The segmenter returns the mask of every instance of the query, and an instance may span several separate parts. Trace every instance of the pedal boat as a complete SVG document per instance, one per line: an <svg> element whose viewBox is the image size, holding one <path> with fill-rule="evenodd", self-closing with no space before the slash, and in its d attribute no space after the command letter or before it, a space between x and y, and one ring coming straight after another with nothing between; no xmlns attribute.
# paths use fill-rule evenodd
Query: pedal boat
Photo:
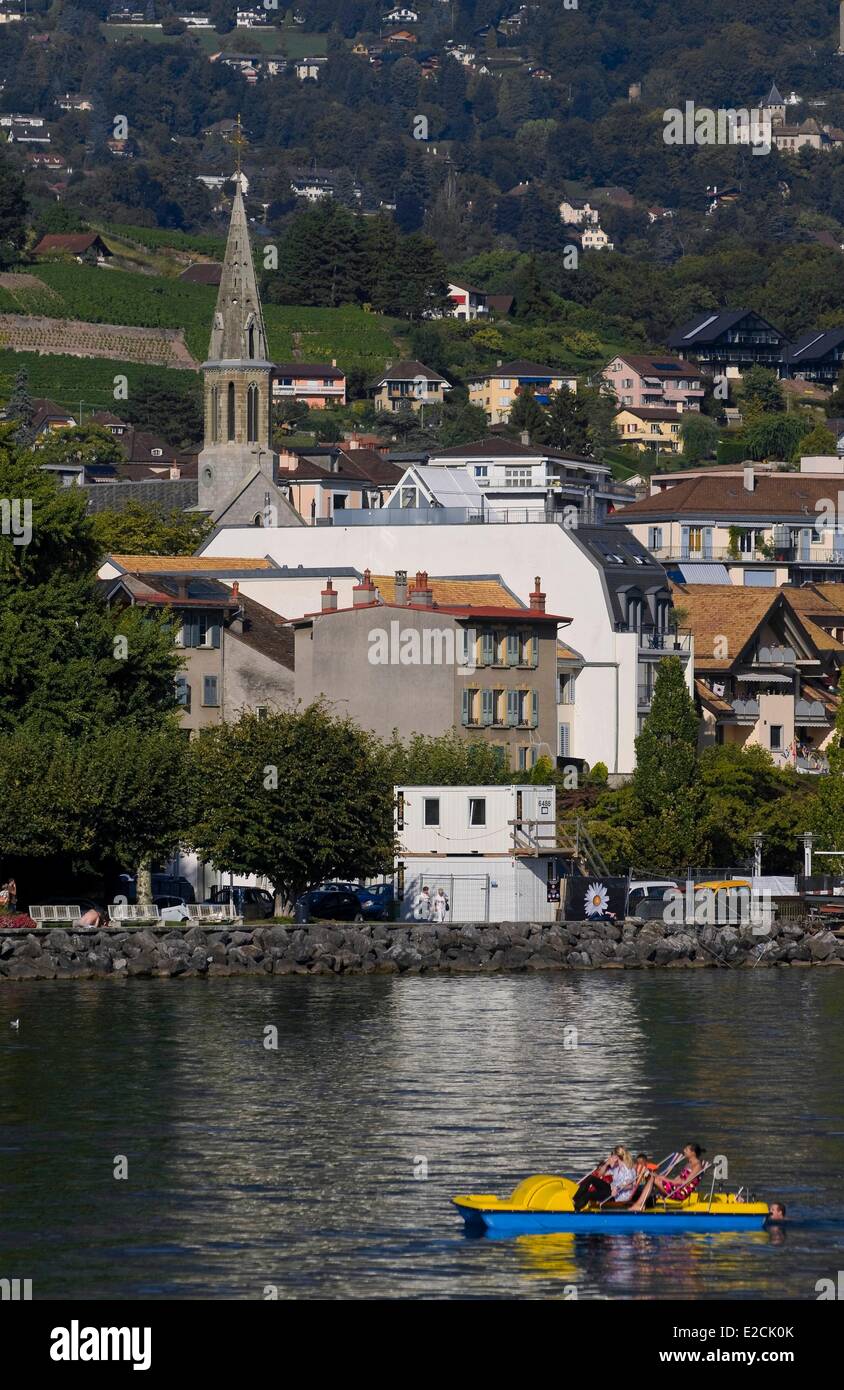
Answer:
<svg viewBox="0 0 844 1390"><path fill-rule="evenodd" d="M574 1210L573 1197L578 1185L570 1179L552 1175L536 1175L522 1180L507 1199L491 1194L457 1195L451 1200L464 1218L466 1233L526 1234L650 1232L654 1233L754 1231L762 1229L769 1214L768 1204L760 1201L740 1201L736 1193L694 1193L684 1201L657 1200L652 1208L635 1213L622 1206L588 1206L579 1213Z"/></svg>

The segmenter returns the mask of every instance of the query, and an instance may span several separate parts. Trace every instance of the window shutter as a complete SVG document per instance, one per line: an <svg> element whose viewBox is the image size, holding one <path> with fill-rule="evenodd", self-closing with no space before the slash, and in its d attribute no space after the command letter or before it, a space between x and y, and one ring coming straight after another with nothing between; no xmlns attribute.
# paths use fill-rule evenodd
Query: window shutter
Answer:
<svg viewBox="0 0 844 1390"><path fill-rule="evenodd" d="M531 694L531 713L530 726L535 729L538 725L538 693L535 689Z"/></svg>
<svg viewBox="0 0 844 1390"><path fill-rule="evenodd" d="M203 705L215 708L218 704L218 681L216 676L206 676L203 677Z"/></svg>
<svg viewBox="0 0 844 1390"><path fill-rule="evenodd" d="M485 631L482 635L482 663L486 665L490 665L494 663L495 657L495 646L494 633L491 631Z"/></svg>
<svg viewBox="0 0 844 1390"><path fill-rule="evenodd" d="M199 646L200 642L199 614L194 610L185 613L183 629L184 635L184 645L189 648L195 648Z"/></svg>
<svg viewBox="0 0 844 1390"><path fill-rule="evenodd" d="M482 721L485 726L489 726L493 724L494 718L494 692L490 689L484 689L482 693Z"/></svg>
<svg viewBox="0 0 844 1390"><path fill-rule="evenodd" d="M207 630L207 637L208 645L214 648L219 648L220 644L221 628L218 622L210 623Z"/></svg>
<svg viewBox="0 0 844 1390"><path fill-rule="evenodd" d="M518 724L519 706L519 692L511 690L507 692L507 725L512 728Z"/></svg>
<svg viewBox="0 0 844 1390"><path fill-rule="evenodd" d="M570 751L570 724L561 724L559 727L559 754L564 757L569 755Z"/></svg>
<svg viewBox="0 0 844 1390"><path fill-rule="evenodd" d="M508 633L506 641L507 645L507 666L519 665L520 648L519 633Z"/></svg>
<svg viewBox="0 0 844 1390"><path fill-rule="evenodd" d="M536 668L538 664L539 644L539 635L538 631L534 631L531 635L529 657L528 663L532 668Z"/></svg>
<svg viewBox="0 0 844 1390"><path fill-rule="evenodd" d="M470 721L471 697L472 692L468 689L462 690L462 723L465 727Z"/></svg>
<svg viewBox="0 0 844 1390"><path fill-rule="evenodd" d="M176 697L177 704L185 708L190 708L190 687L185 676L178 676L175 681Z"/></svg>

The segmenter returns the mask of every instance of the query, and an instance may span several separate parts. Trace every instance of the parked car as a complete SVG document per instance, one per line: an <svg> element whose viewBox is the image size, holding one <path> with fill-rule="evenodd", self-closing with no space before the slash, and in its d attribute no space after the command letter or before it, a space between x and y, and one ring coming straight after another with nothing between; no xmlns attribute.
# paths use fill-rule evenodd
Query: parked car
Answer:
<svg viewBox="0 0 844 1390"><path fill-rule="evenodd" d="M368 886L358 883L339 881L330 881L320 885L317 891L324 892L334 891L352 893L357 897L366 920L391 920L394 898L393 884L383 884Z"/></svg>
<svg viewBox="0 0 844 1390"><path fill-rule="evenodd" d="M264 889L239 885L223 885L212 889L208 902L216 905L223 904L231 906L233 913L245 920L264 920L274 917L275 905L273 895Z"/></svg>
<svg viewBox="0 0 844 1390"><path fill-rule="evenodd" d="M186 903L193 903L197 900L194 887L186 877L152 873L152 888L153 900L157 901L158 897L170 897ZM121 874L115 886L115 896L119 895L131 904L137 903L137 887L136 878L129 874Z"/></svg>
<svg viewBox="0 0 844 1390"><path fill-rule="evenodd" d="M366 919L371 920L387 921L392 919L395 899L393 884L380 884L367 887L357 887L356 893Z"/></svg>
<svg viewBox="0 0 844 1390"><path fill-rule="evenodd" d="M315 920L363 922L364 918L363 908L356 894L345 889L319 888L302 895L295 903L295 921L302 922Z"/></svg>

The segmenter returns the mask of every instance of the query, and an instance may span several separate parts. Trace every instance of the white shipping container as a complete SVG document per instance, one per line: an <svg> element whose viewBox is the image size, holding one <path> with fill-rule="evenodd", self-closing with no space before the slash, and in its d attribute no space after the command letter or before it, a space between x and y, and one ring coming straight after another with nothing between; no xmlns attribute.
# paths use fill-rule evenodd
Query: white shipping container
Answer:
<svg viewBox="0 0 844 1390"><path fill-rule="evenodd" d="M396 832L403 855L498 855L512 852L514 847L527 848L530 838L547 851L556 845L555 787L530 785L454 786L396 786ZM514 846L514 829L519 830Z"/></svg>

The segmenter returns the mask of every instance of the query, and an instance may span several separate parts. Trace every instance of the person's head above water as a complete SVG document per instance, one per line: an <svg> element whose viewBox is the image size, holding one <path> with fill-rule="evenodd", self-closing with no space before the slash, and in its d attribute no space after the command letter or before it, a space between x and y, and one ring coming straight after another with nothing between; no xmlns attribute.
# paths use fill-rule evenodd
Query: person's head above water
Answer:
<svg viewBox="0 0 844 1390"><path fill-rule="evenodd" d="M769 1213L768 1220L772 1222L779 1222L786 1220L786 1207L784 1203L776 1202L771 1202L769 1209Z"/></svg>
<svg viewBox="0 0 844 1390"><path fill-rule="evenodd" d="M699 1144L693 1143L689 1143L684 1146L683 1151L684 1156L691 1160L693 1158L700 1161L705 1150Z"/></svg>

